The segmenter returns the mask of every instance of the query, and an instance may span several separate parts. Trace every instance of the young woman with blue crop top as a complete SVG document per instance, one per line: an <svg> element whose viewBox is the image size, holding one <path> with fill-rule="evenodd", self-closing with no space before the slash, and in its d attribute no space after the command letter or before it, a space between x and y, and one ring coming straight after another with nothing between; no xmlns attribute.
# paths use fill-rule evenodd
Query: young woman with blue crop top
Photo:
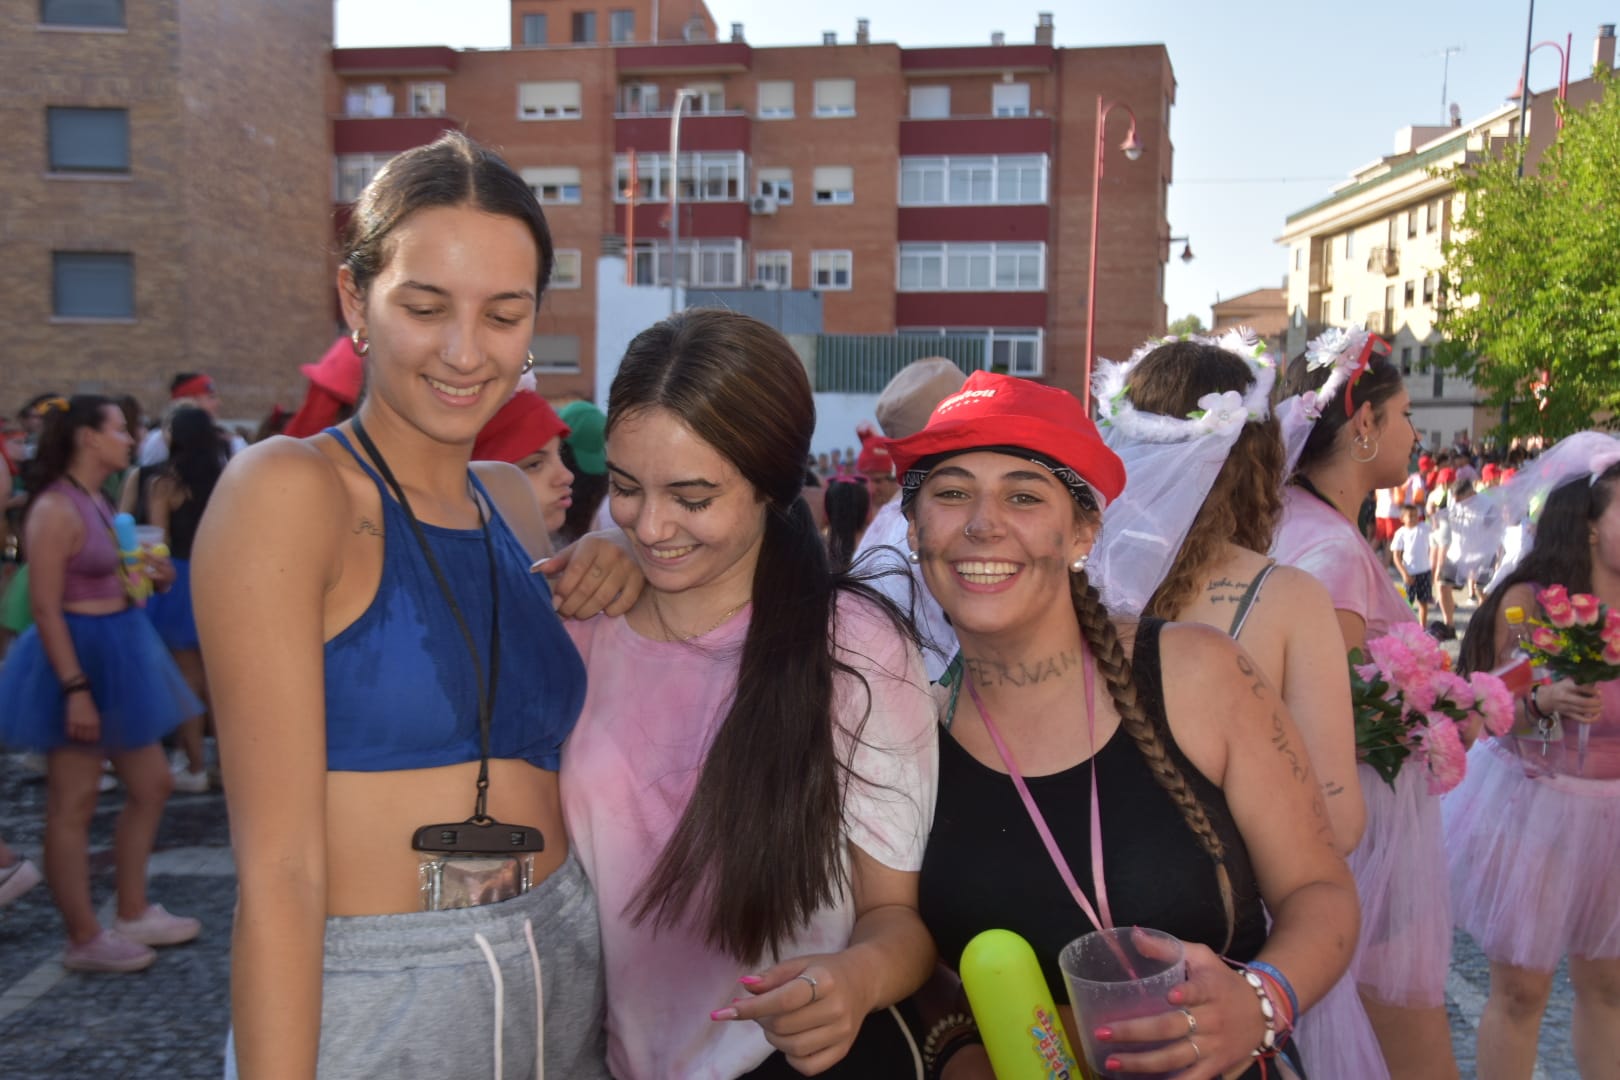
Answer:
<svg viewBox="0 0 1620 1080"><path fill-rule="evenodd" d="M246 1078L526 1076L603 1077L602 982L595 900L564 835L557 783L558 752L581 708L585 673L531 560L551 555L541 511L521 472L502 462L469 463L475 435L511 394L522 371L552 259L551 237L531 190L500 158L455 133L390 161L356 203L338 276L340 302L366 366L367 394L354 420L306 440L270 439L235 459L217 488L193 552L198 624L210 678L241 889L233 945L233 1037L225 1068ZM470 824L483 758L488 776L475 817L544 841L522 886L469 896L460 908L426 899L434 858L412 846L424 826L429 847ZM575 558L557 589L588 612L623 588L620 606L634 601L629 559L615 549L614 565Z"/></svg>

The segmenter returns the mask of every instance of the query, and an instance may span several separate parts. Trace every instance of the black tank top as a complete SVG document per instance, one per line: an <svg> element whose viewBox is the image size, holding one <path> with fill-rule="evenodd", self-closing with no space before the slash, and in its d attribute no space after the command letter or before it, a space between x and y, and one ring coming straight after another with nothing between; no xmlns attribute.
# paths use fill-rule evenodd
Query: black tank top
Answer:
<svg viewBox="0 0 1620 1080"><path fill-rule="evenodd" d="M944 959L955 970L968 941L985 929L1013 930L1031 943L1055 1000L1065 1002L1068 994L1057 960L1063 946L1093 929L1056 870L1009 777L982 764L942 730L936 812L920 876L920 912ZM1226 939L1226 923L1213 863L1166 792L1156 783L1141 752L1121 727L1096 754L1105 877L1114 923L1155 928L1220 951ZM1266 921L1253 868L1222 791L1187 761L1168 730L1163 703L1159 651L1161 620L1143 619L1136 638L1132 665L1140 700L1169 753L1197 795L1226 850L1226 864L1233 888L1236 923L1228 959L1252 960L1266 941ZM1081 889L1095 903L1090 854L1090 766L1086 761L1059 773L1025 779Z"/></svg>

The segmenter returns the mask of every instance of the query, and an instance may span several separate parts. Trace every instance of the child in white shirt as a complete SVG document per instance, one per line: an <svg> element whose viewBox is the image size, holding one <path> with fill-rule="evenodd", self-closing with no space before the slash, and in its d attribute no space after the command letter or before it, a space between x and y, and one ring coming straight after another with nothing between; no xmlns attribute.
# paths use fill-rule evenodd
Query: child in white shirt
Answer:
<svg viewBox="0 0 1620 1080"><path fill-rule="evenodd" d="M1410 601L1416 607L1420 624L1427 628L1430 604L1432 600L1432 569L1430 547L1431 528L1423 518L1421 507L1409 503L1402 508L1402 525L1395 533L1390 546L1396 568L1406 589Z"/></svg>

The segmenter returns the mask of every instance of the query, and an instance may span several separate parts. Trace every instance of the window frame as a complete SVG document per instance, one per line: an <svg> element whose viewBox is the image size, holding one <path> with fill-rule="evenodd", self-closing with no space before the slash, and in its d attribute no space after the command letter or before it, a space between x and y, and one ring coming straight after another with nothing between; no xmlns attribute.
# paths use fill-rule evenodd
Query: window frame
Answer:
<svg viewBox="0 0 1620 1080"><path fill-rule="evenodd" d="M394 155L390 153L352 153L333 155L334 174L333 179L333 203L338 204L353 204L370 180ZM364 169L364 179L360 180L351 197L345 198L345 167Z"/></svg>
<svg viewBox="0 0 1620 1080"><path fill-rule="evenodd" d="M594 44L598 42L596 19L597 12L593 10L575 10L570 13L570 44ZM582 30L588 36L581 36Z"/></svg>
<svg viewBox="0 0 1620 1080"><path fill-rule="evenodd" d="M830 78L816 79L813 84L813 116L818 119L853 117L857 115L857 80L853 78ZM841 86L848 83L850 104L823 104L823 87L830 89L835 85Z"/></svg>
<svg viewBox="0 0 1620 1080"><path fill-rule="evenodd" d="M840 205L849 205L855 203L854 180L854 167L845 165L815 166L812 175L812 204L825 206ZM849 184L847 188L829 186L823 187L814 174L825 169L842 169L849 171Z"/></svg>
<svg viewBox="0 0 1620 1080"><path fill-rule="evenodd" d="M819 249L811 251L811 264L810 287L816 291L851 291L853 287L853 249ZM836 277L840 271L837 263L840 259L844 264L842 272L846 280L841 284L836 283ZM828 283L823 283L820 279L825 272L833 276ZM834 264L829 267L825 264L830 260Z"/></svg>
<svg viewBox="0 0 1620 1080"><path fill-rule="evenodd" d="M440 117L446 115L447 107L446 84L442 81L410 82L407 87L408 117ZM436 111L423 111L418 108L417 94L419 90L436 91L437 107Z"/></svg>
<svg viewBox="0 0 1620 1080"><path fill-rule="evenodd" d="M951 88L949 84L919 84L908 87L907 106L907 119L948 119L951 115ZM919 111L919 94L943 95L943 111Z"/></svg>
<svg viewBox="0 0 1620 1080"><path fill-rule="evenodd" d="M105 0L116 8L116 22L61 21L59 16L54 22L50 17L51 0L39 0L38 11L38 26L49 28L67 28L77 31L127 31L127 5L124 0Z"/></svg>
<svg viewBox="0 0 1620 1080"><path fill-rule="evenodd" d="M609 43L633 43L635 39L635 9L618 8L609 10ZM621 36L620 29L621 17L628 17L628 32Z"/></svg>
<svg viewBox="0 0 1620 1080"><path fill-rule="evenodd" d="M1048 205L1050 200L1050 158L1044 153L978 155L917 155L900 157L897 199L899 206L985 206ZM1031 171L1035 172L1038 199L1023 198L1024 180ZM972 197L973 186L980 176L988 179L987 197L982 200ZM1006 198L1003 189L1009 173L1018 178L1012 198ZM969 188L966 200L955 197L962 182ZM929 198L930 179L937 187L939 198ZM922 190L907 191L908 181Z"/></svg>
<svg viewBox="0 0 1620 1080"><path fill-rule="evenodd" d="M582 204L582 171L576 166L549 166L540 168L525 168L520 170L520 175L534 193L537 200L542 206L572 206ZM572 173L573 180L554 180L544 175L549 173L560 174ZM544 194L545 189L556 189L553 195Z"/></svg>
<svg viewBox="0 0 1620 1080"><path fill-rule="evenodd" d="M137 305L134 252L52 250L51 255L51 322L97 322L130 323L137 321ZM63 310L64 291L62 287L64 270L71 261L77 260L81 268L88 268L90 259L119 260L119 265L127 267L127 309L121 305L118 311L87 312Z"/></svg>
<svg viewBox="0 0 1620 1080"><path fill-rule="evenodd" d="M753 251L753 272L750 283L755 287L770 290L788 290L792 288L792 251L788 249L767 249ZM772 279L767 282L761 272L766 269L780 270L780 275L772 275Z"/></svg>
<svg viewBox="0 0 1620 1080"><path fill-rule="evenodd" d="M552 122L578 120L583 118L583 95L580 80L532 80L517 83L517 119L526 122ZM573 86L576 105L541 106L540 109L553 108L558 110L554 115L542 111L537 115L528 115L524 101L525 87L561 87Z"/></svg>
<svg viewBox="0 0 1620 1080"><path fill-rule="evenodd" d="M46 170L49 176L111 178L131 176L133 152L130 109L121 107L46 106L45 131ZM58 159L58 119L65 120L72 116L87 120L90 113L105 117L117 116L121 118L121 165L87 164L64 163Z"/></svg>
<svg viewBox="0 0 1620 1080"><path fill-rule="evenodd" d="M661 89L658 83L640 82L629 82L619 85L618 110L621 115L656 115L662 110Z"/></svg>
<svg viewBox="0 0 1620 1080"><path fill-rule="evenodd" d="M895 289L903 293L948 292L1044 292L1047 288L1046 246L1044 242L1022 241L1014 242L902 242L897 249ZM1024 279L1024 262L1031 258L1035 259L1031 284L1016 284ZM1004 268L1011 263L1015 285L1002 285ZM983 284L974 284L973 279L982 275ZM908 267L912 270L911 281L907 281ZM969 275L965 281L961 276L964 271Z"/></svg>
<svg viewBox="0 0 1620 1080"><path fill-rule="evenodd" d="M793 80L761 80L756 87L756 103L755 118L761 120L780 120L793 119L795 115L794 101L796 89ZM765 101L765 88L767 87L787 87L787 106L779 105L766 106Z"/></svg>
<svg viewBox="0 0 1620 1080"><path fill-rule="evenodd" d="M679 241L677 253L688 261L682 286L686 288L720 289L745 287L748 267L742 238L686 238ZM668 246L667 240L638 240L630 255L635 284L671 287L674 278L666 281L660 272L668 258L662 250ZM704 267L713 265L713 260L731 259L735 274L727 278L716 275L704 277ZM649 273L644 275L642 269L644 261L648 264Z"/></svg>
<svg viewBox="0 0 1620 1080"><path fill-rule="evenodd" d="M689 189L683 189L679 197L682 202L722 203L747 201L750 197L746 182L747 170L746 154L742 151L695 151L680 153L673 178L668 165L668 153L637 152L637 180L644 190L637 195L637 203L669 202L671 182L689 182ZM614 160L614 201L621 204L629 202L624 192L628 179L629 154L616 154ZM712 198L703 192L710 171L719 168L729 182L734 181L736 193Z"/></svg>
<svg viewBox="0 0 1620 1080"><path fill-rule="evenodd" d="M520 30L521 44L527 46L541 46L549 44L549 24L548 13L542 12L531 12L521 15ZM537 39L531 36L530 28L537 25L541 32ZM537 24L530 20L538 20Z"/></svg>
<svg viewBox="0 0 1620 1080"><path fill-rule="evenodd" d="M792 169L787 167L770 167L755 169L755 196L774 198L779 205L793 205L793 186ZM780 173L784 176L766 176Z"/></svg>
<svg viewBox="0 0 1620 1080"><path fill-rule="evenodd" d="M1029 82L1015 82L1005 83L997 82L992 86L992 116L996 118L1025 118L1033 116L1031 88ZM997 99L1001 97L1004 90L1017 90L1022 89L1022 106L1016 105L1002 106Z"/></svg>
<svg viewBox="0 0 1620 1080"><path fill-rule="evenodd" d="M555 289L574 290L582 288L583 282L583 262L581 249L555 249L553 253L552 273L547 286L548 291ZM560 276L559 272L565 263L571 261L573 265L573 273L571 278Z"/></svg>

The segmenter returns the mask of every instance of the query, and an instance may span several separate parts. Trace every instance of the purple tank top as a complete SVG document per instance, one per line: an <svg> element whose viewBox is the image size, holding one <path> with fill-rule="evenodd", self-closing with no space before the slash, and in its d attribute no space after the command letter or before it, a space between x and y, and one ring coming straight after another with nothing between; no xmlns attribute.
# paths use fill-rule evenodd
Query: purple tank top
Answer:
<svg viewBox="0 0 1620 1080"><path fill-rule="evenodd" d="M117 573L120 561L120 554L109 524L113 513L101 496L88 495L69 482L57 481L49 489L61 494L73 503L84 523L85 537L80 550L69 559L66 565L63 599L64 603L125 597L125 589Z"/></svg>

